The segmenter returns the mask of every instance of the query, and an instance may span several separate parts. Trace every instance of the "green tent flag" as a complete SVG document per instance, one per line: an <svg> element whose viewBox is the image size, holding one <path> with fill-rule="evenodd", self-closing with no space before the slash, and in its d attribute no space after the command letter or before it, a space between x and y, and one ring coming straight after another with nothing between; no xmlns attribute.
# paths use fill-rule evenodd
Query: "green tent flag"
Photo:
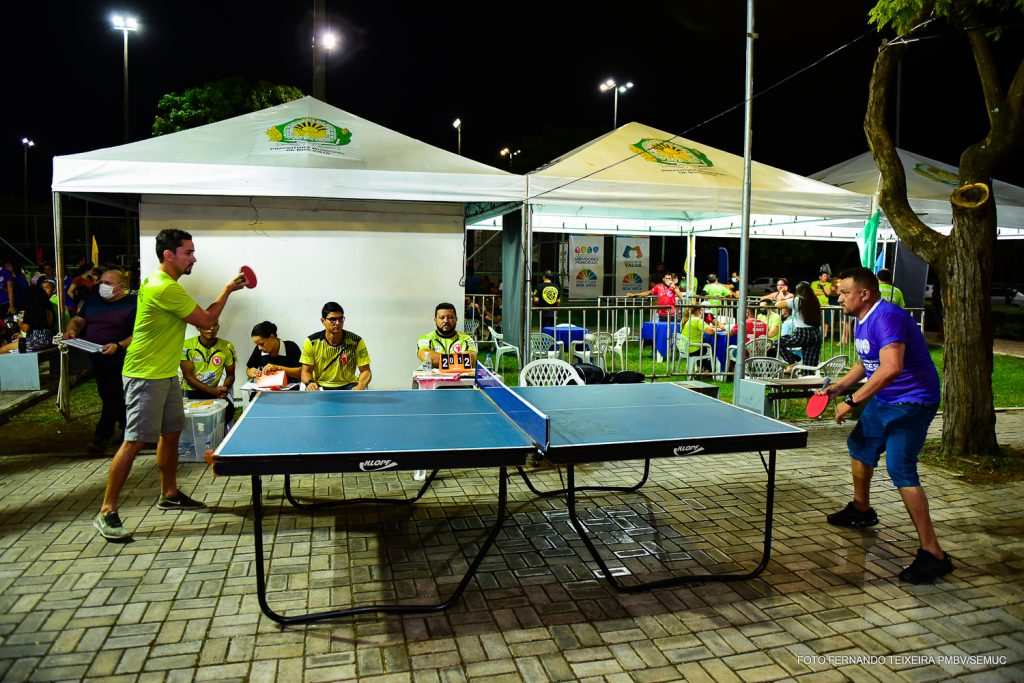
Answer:
<svg viewBox="0 0 1024 683"><path fill-rule="evenodd" d="M874 268L876 259L876 243L877 231L880 218L880 211L876 211L866 223L860 232L855 237L858 246L862 266L869 269Z"/></svg>

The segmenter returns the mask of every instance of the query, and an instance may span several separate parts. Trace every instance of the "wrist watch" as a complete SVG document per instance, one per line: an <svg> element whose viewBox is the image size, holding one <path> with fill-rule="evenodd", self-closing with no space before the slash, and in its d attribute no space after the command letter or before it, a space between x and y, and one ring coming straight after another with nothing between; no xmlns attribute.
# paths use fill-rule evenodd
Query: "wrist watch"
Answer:
<svg viewBox="0 0 1024 683"><path fill-rule="evenodd" d="M311 379L303 382L303 385L309 387L307 386L315 381L316 380Z"/></svg>
<svg viewBox="0 0 1024 683"><path fill-rule="evenodd" d="M847 394L844 399L844 403L852 407L856 407L858 404L858 402L854 400L852 394Z"/></svg>

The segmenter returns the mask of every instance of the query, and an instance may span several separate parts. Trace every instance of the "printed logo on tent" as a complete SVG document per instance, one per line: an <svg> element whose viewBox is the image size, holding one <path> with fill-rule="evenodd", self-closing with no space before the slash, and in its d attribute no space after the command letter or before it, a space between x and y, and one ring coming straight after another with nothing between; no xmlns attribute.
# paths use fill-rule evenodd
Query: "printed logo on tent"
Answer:
<svg viewBox="0 0 1024 683"><path fill-rule="evenodd" d="M587 269L583 269L578 272L576 276L576 280L581 281L597 281L597 275L594 271Z"/></svg>
<svg viewBox="0 0 1024 683"><path fill-rule="evenodd" d="M267 138L273 143L280 143L284 145L311 145L336 147L348 145L352 138L352 132L346 128L335 125L325 120L308 117L303 117L269 128L266 132Z"/></svg>
<svg viewBox="0 0 1024 683"><path fill-rule="evenodd" d="M643 284L643 280L641 276L634 272L627 272L622 279L622 284L631 285L629 284L641 285Z"/></svg>
<svg viewBox="0 0 1024 683"><path fill-rule="evenodd" d="M630 151L648 161L670 166L683 167L703 167L710 168L714 166L713 162L700 150L682 146L666 140L644 138L629 146Z"/></svg>
<svg viewBox="0 0 1024 683"><path fill-rule="evenodd" d="M914 167L914 172L930 180L948 185L954 187L959 187L960 184L958 176L950 172L926 163L917 163Z"/></svg>
<svg viewBox="0 0 1024 683"><path fill-rule="evenodd" d="M626 245L623 250L622 257L624 259L628 259L632 258L637 259L642 259L643 255L641 247L638 245L634 246L630 246Z"/></svg>

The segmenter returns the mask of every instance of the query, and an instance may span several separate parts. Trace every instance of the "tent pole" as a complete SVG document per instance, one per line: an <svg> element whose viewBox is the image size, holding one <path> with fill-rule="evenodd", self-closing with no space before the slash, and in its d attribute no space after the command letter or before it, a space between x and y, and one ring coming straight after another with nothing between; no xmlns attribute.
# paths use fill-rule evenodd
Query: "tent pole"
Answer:
<svg viewBox="0 0 1024 683"><path fill-rule="evenodd" d="M53 217L54 225L55 265L58 281L56 285L58 303L57 308L58 319L57 324L59 331L63 333L63 323L65 316L64 270L62 211L61 197L59 192L52 192ZM66 421L71 421L70 396L69 365L67 355L68 351L66 347L62 347L60 354L60 373L58 382L57 407Z"/></svg>
<svg viewBox="0 0 1024 683"><path fill-rule="evenodd" d="M744 378L746 333L746 317L748 269L750 237L752 142L753 61L754 41L757 36L754 30L754 0L747 0L746 34L745 93L743 182L741 202L742 223L740 242L739 296L736 319L737 327L737 356L734 368L734 387L738 386L738 381Z"/></svg>
<svg viewBox="0 0 1024 683"><path fill-rule="evenodd" d="M533 245L532 222L532 207L528 202L524 202L522 222L524 235L523 246L524 250L523 267L523 294L522 309L524 313L521 323L520 342L520 353L524 365L528 361L529 337L531 329L532 303L532 255Z"/></svg>

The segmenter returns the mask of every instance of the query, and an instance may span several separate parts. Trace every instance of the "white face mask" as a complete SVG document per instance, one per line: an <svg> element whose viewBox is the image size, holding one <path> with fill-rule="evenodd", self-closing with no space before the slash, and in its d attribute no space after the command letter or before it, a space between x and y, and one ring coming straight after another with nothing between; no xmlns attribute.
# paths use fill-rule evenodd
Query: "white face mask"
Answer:
<svg viewBox="0 0 1024 683"><path fill-rule="evenodd" d="M100 283L98 287L100 296L106 300L113 298L114 294L115 287L105 283Z"/></svg>

